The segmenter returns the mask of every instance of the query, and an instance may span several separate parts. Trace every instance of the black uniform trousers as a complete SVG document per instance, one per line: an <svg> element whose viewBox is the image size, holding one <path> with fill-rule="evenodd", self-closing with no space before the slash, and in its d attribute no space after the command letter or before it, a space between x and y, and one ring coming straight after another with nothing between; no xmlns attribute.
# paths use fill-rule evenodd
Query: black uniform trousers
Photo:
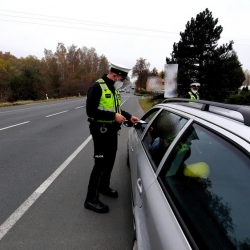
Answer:
<svg viewBox="0 0 250 250"><path fill-rule="evenodd" d="M94 201L95 197L99 198L99 194L98 190L104 190L109 188L110 182L111 174L114 164L117 150L118 134L117 127L111 124L105 124L105 125L95 122L90 124L90 132L92 135L94 146L94 157L95 163L92 171L90 177L88 188L87 196L87 200Z"/></svg>

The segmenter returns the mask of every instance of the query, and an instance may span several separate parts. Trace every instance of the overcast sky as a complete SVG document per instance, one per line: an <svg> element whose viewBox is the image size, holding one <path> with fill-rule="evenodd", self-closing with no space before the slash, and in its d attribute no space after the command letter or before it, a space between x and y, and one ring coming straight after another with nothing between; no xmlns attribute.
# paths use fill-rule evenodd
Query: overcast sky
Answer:
<svg viewBox="0 0 250 250"><path fill-rule="evenodd" d="M151 1L145 0L128 0L124 1L114 0L67 0L10 0L1 2L0 11L0 52L9 52L18 58L32 55L41 59L44 55L44 49L50 49L54 53L59 42L69 47L73 44L80 48L84 46L88 48L94 47L98 55L105 55L110 62L121 64L131 68L136 64L136 60L142 57L150 63L150 70L154 67L159 71L164 70L165 58L170 56L174 42L179 42L180 38L179 33L184 31L187 21L207 8L212 12L214 18L219 18L218 25L222 26L223 30L219 44L227 43L231 40L235 41L233 47L237 54L244 70L250 68L250 0L171 0L155 0Z"/></svg>

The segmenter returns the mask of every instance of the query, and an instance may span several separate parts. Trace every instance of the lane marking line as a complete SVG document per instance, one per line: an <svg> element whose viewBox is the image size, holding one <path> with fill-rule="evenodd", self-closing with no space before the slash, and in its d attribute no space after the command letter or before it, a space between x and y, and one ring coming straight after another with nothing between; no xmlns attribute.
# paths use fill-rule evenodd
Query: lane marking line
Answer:
<svg viewBox="0 0 250 250"><path fill-rule="evenodd" d="M0 131L3 130L14 127L25 124L30 122L31 121L27 121L25 122L13 125L3 128L0 129Z"/></svg>
<svg viewBox="0 0 250 250"><path fill-rule="evenodd" d="M1 111L0 114L10 113L12 112L25 111L31 109L38 109L46 107L54 106L62 104L66 104L64 102L62 103L57 103L47 104L40 106L36 107L22 108L14 110L6 111ZM79 100L75 100L77 101L71 101L74 102L79 102ZM27 106L30 105L34 105L32 104L26 104Z"/></svg>
<svg viewBox="0 0 250 250"><path fill-rule="evenodd" d="M86 105L82 106L80 106L75 108L75 109L84 108Z"/></svg>
<svg viewBox="0 0 250 250"><path fill-rule="evenodd" d="M64 111L57 113L46 116L47 117L49 117L57 115L63 113L68 112L68 110Z"/></svg>
<svg viewBox="0 0 250 250"><path fill-rule="evenodd" d="M122 103L121 106L130 98L131 97L126 98Z"/></svg>
<svg viewBox="0 0 250 250"><path fill-rule="evenodd" d="M0 227L0 241L7 233L17 222L24 214L34 203L45 191L70 163L80 152L87 144L92 138L91 134L70 156L63 162L61 166L57 168L51 176L46 180L28 197L26 201L24 201L22 205L14 211L15 212L11 215L9 217Z"/></svg>

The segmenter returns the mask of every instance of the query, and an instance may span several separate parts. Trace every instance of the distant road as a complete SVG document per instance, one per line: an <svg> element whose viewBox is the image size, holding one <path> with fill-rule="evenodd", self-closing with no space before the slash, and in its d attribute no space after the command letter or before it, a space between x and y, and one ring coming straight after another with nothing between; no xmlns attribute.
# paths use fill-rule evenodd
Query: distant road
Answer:
<svg viewBox="0 0 250 250"><path fill-rule="evenodd" d="M12 107L0 108L0 240L0 250L26 249L24 250L48 249L131 249L133 236L132 215L130 197L130 180L129 171L126 165L126 145L128 128L123 128L120 134L119 143L119 150L117 156L112 178L112 187L118 190L120 197L116 200L102 196L101 200L110 206L110 213L105 215L86 210L83 206L90 173L93 165L93 144L89 131L85 107L87 98L79 98L66 100ZM136 96L123 93L122 98L123 103L122 108L138 116L143 114Z"/></svg>

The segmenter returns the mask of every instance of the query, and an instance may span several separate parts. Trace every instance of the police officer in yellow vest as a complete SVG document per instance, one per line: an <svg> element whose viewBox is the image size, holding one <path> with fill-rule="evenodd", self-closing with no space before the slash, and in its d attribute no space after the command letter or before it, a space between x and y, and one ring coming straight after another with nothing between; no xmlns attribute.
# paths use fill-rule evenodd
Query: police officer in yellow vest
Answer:
<svg viewBox="0 0 250 250"><path fill-rule="evenodd" d="M89 181L87 195L84 205L86 209L89 209L99 213L105 213L109 212L109 207L101 202L99 199L99 193L115 198L118 198L118 192L110 187L110 180L111 174L115 160L117 148L118 132L120 129L123 122L128 121L132 123L139 122L138 118L121 109L121 100L119 91L114 88L115 82L125 80L130 69L120 65L115 64L111 64L110 71L92 85L88 90L87 97L86 109L90 124L90 132L92 135L94 146L94 158L95 162Z"/></svg>
<svg viewBox="0 0 250 250"><path fill-rule="evenodd" d="M190 91L183 97L185 98L193 100L198 100L200 99L198 91L200 86L200 83L191 83L190 86Z"/></svg>

